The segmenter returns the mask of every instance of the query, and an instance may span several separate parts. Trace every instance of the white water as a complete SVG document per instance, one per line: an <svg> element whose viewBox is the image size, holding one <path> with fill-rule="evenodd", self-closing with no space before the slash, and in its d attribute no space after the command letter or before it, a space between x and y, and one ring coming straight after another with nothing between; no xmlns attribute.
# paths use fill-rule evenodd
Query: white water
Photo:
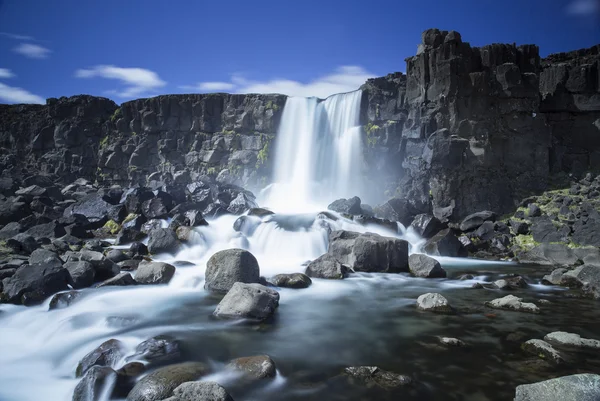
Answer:
<svg viewBox="0 0 600 401"><path fill-rule="evenodd" d="M274 182L266 192L263 204L280 212L315 212L335 199L351 197L361 193L362 145L359 118L362 91L358 91L332 96L323 101L313 98L291 97L287 99L276 140L274 170Z"/></svg>

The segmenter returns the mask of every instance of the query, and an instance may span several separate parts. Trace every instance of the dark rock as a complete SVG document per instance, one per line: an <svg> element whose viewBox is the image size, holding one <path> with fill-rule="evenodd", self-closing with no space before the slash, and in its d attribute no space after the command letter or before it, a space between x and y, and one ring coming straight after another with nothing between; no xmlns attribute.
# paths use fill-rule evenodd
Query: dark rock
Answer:
<svg viewBox="0 0 600 401"><path fill-rule="evenodd" d="M165 335L158 335L160 336L153 337L141 343L136 347L135 354L127 359L130 360L135 360L142 359L153 365L160 364L166 364L175 362L181 358L180 343L173 337Z"/></svg>
<svg viewBox="0 0 600 401"><path fill-rule="evenodd" d="M62 266L63 262L56 253L42 248L33 251L29 257L29 265L40 264L51 264L59 266Z"/></svg>
<svg viewBox="0 0 600 401"><path fill-rule="evenodd" d="M166 284L170 282L175 273L175 267L169 264L161 262L152 262L142 261L138 266L135 276L135 281L140 284Z"/></svg>
<svg viewBox="0 0 600 401"><path fill-rule="evenodd" d="M272 277L270 281L274 285L279 287L290 288L296 288L296 289L309 287L312 283L312 280L307 275L300 273L295 273L291 274L279 274Z"/></svg>
<svg viewBox="0 0 600 401"><path fill-rule="evenodd" d="M10 248L14 251L18 253L24 253L29 254L39 248L40 246L36 240L32 236L22 233L16 235L12 238L6 241L6 246Z"/></svg>
<svg viewBox="0 0 600 401"><path fill-rule="evenodd" d="M251 197L244 193L240 192L229 204L227 211L232 214L239 215L243 213L252 208L255 208L259 205L257 205L253 196Z"/></svg>
<svg viewBox="0 0 600 401"><path fill-rule="evenodd" d="M520 220L515 219L511 219L510 221L510 225L514 234L518 235L520 234L525 235L529 233L529 225L527 222Z"/></svg>
<svg viewBox="0 0 600 401"><path fill-rule="evenodd" d="M147 188L142 187L140 188L132 188L125 191L123 195L121 200L126 206L127 213L132 214L140 214L142 210L142 204L145 202L154 198L154 194L151 190Z"/></svg>
<svg viewBox="0 0 600 401"><path fill-rule="evenodd" d="M532 249L518 254L518 260L522 263L529 263L547 265L558 265L567 266L574 265L579 258L575 253L573 249L568 248L565 244L541 244L536 246Z"/></svg>
<svg viewBox="0 0 600 401"><path fill-rule="evenodd" d="M128 259L126 255L120 250L116 249L112 249L106 254L106 258L110 260L115 263L118 263Z"/></svg>
<svg viewBox="0 0 600 401"><path fill-rule="evenodd" d="M147 236L134 228L127 228L123 227L119 232L117 236L115 241L115 245L122 245L142 240Z"/></svg>
<svg viewBox="0 0 600 401"><path fill-rule="evenodd" d="M122 228L125 229L133 229L137 231L141 231L143 224L147 222L147 218L142 215L136 214L129 214L125 219L122 224Z"/></svg>
<svg viewBox="0 0 600 401"><path fill-rule="evenodd" d="M31 211L29 207L26 203L22 202L0 202L0 225L4 225L12 222L16 222L30 215Z"/></svg>
<svg viewBox="0 0 600 401"><path fill-rule="evenodd" d="M305 272L307 276L315 278L334 279L343 279L348 272L348 269L339 262L337 260L333 255L327 253L312 261L308 266Z"/></svg>
<svg viewBox="0 0 600 401"><path fill-rule="evenodd" d="M86 372L84 376L77 385L74 390L72 401L101 401L102 394L109 394L113 391L111 388L107 388L107 386L114 386L117 376L116 372L112 368L100 366L94 366Z"/></svg>
<svg viewBox="0 0 600 401"><path fill-rule="evenodd" d="M113 262L105 257L101 252L87 250L83 249L79 254L79 260L84 261L91 263L94 268L95 272L95 280L104 280L108 278L111 278L118 274L119 272L118 266Z"/></svg>
<svg viewBox="0 0 600 401"><path fill-rule="evenodd" d="M349 367L344 369L344 374L357 381L362 385L371 386L375 386L389 390L410 385L414 382L409 376L397 374L392 372L382 370L374 366L360 366L356 367Z"/></svg>
<svg viewBox="0 0 600 401"><path fill-rule="evenodd" d="M411 226L417 234L426 239L430 238L444 228L446 226L435 217L427 214L418 214L415 218L411 224Z"/></svg>
<svg viewBox="0 0 600 401"><path fill-rule="evenodd" d="M473 230L481 226L484 222L489 221L494 222L496 218L495 212L487 211L480 212L474 213L464 218L460 225L460 230L464 232Z"/></svg>
<svg viewBox="0 0 600 401"><path fill-rule="evenodd" d="M122 272L111 278L104 281L97 286L98 288L108 286L123 286L136 285L137 283L131 275L131 274L126 272Z"/></svg>
<svg viewBox="0 0 600 401"><path fill-rule="evenodd" d="M445 229L435 235L424 244L423 249L427 254L438 256L467 257L467 253L463 245L451 231L450 229Z"/></svg>
<svg viewBox="0 0 600 401"><path fill-rule="evenodd" d="M131 244L129 251L134 257L137 256L144 256L148 255L148 249L146 245L140 242L135 242Z"/></svg>
<svg viewBox="0 0 600 401"><path fill-rule="evenodd" d="M207 263L205 278L205 289L223 293L229 291L236 282L245 283L258 283L260 274L259 266L255 257L249 252L242 249L228 249L216 253L211 257Z"/></svg>
<svg viewBox="0 0 600 401"><path fill-rule="evenodd" d="M564 273L561 278L560 284L564 286L575 287L580 287L588 294L595 298L600 298L600 266L584 265L579 266L572 270Z"/></svg>
<svg viewBox="0 0 600 401"><path fill-rule="evenodd" d="M81 377L90 369L94 366L114 367L119 360L123 357L123 353L124 345L119 341L114 338L103 343L94 350L82 358L77 367L76 372L76 377Z"/></svg>
<svg viewBox="0 0 600 401"><path fill-rule="evenodd" d="M328 206L328 209L342 214L353 215L362 215L361 201L359 197L355 196L355 197L347 199L339 199L335 201Z"/></svg>
<svg viewBox="0 0 600 401"><path fill-rule="evenodd" d="M35 265L27 265L19 268L13 276L3 280L3 297L6 302L28 305L39 303L54 293L67 289L70 278L69 272L60 265L54 264L37 264Z"/></svg>
<svg viewBox="0 0 600 401"><path fill-rule="evenodd" d="M142 212L144 216L148 219L161 219L166 218L168 214L168 210L164 203L163 198L154 198L143 202L142 207Z"/></svg>
<svg viewBox="0 0 600 401"><path fill-rule="evenodd" d="M542 212L538 205L534 204L536 203L532 203L528 205L527 216L530 217L538 217L542 215Z"/></svg>
<svg viewBox="0 0 600 401"><path fill-rule="evenodd" d="M217 306L213 314L220 318L241 318L262 321L272 316L279 304L279 292L259 284L248 284L239 282L235 282L229 291Z"/></svg>
<svg viewBox="0 0 600 401"><path fill-rule="evenodd" d="M495 281L494 284L497 288L505 290L514 290L518 289L527 288L528 284L522 276L518 276L514 277L510 277L501 279Z"/></svg>
<svg viewBox="0 0 600 401"><path fill-rule="evenodd" d="M375 217L376 217L392 221L397 221L406 226L410 224L416 215L428 212L427 208L411 203L409 200L401 198L392 198L385 203L374 208Z"/></svg>
<svg viewBox="0 0 600 401"><path fill-rule="evenodd" d="M207 366L201 363L193 362L187 362L185 363L171 365L158 369L141 379L132 390L127 397L127 401L156 401L163 400L171 396L176 388L183 383L196 380L209 372Z"/></svg>
<svg viewBox="0 0 600 401"><path fill-rule="evenodd" d="M136 270L141 262L140 260L132 259L128 259L117 264L121 270L127 271L131 271Z"/></svg>
<svg viewBox="0 0 600 401"><path fill-rule="evenodd" d="M240 371L250 377L257 379L261 379L275 377L276 373L276 367L274 361L267 355L261 355L257 356L245 357L235 359L227 365L228 368Z"/></svg>
<svg viewBox="0 0 600 401"><path fill-rule="evenodd" d="M67 262L64 266L68 271L70 275L71 279L71 284L74 289L78 289L85 288L90 286L94 283L95 279L96 271L93 265L86 261L75 261L71 262Z"/></svg>
<svg viewBox="0 0 600 401"><path fill-rule="evenodd" d="M66 291L68 292L59 293L53 296L49 304L49 310L63 309L69 306L81 298L81 293L77 291Z"/></svg>
<svg viewBox="0 0 600 401"><path fill-rule="evenodd" d="M492 239L493 238L495 234L494 227L494 223L490 221L485 221L474 231L472 235L484 241L488 241Z"/></svg>
<svg viewBox="0 0 600 401"><path fill-rule="evenodd" d="M535 241L541 243L566 242L569 234L571 230L566 226L562 226L562 228L557 227L549 218L541 217L533 222L531 229L531 233Z"/></svg>
<svg viewBox="0 0 600 401"><path fill-rule="evenodd" d="M233 399L222 386L215 382L209 381L202 382L188 382L180 384L173 392L173 396L163 401L178 401L199 400L222 401L234 401Z"/></svg>
<svg viewBox="0 0 600 401"><path fill-rule="evenodd" d="M566 268L558 268L554 270L549 275L545 275L542 280L542 283L547 284L556 285L560 285L563 274L568 271Z"/></svg>
<svg viewBox="0 0 600 401"><path fill-rule="evenodd" d="M600 399L600 375L586 373L560 377L536 383L530 384L520 385L516 387L515 401L539 401L562 400L570 399L580 401L594 401Z"/></svg>
<svg viewBox="0 0 600 401"><path fill-rule="evenodd" d="M64 216L68 217L74 214L79 214L84 216L90 221L90 229L97 229L102 227L107 221L112 220L120 223L126 216L125 208L119 205L112 205L105 200L100 192L86 196L75 204L70 206L65 209Z"/></svg>
<svg viewBox="0 0 600 401"><path fill-rule="evenodd" d="M165 228L159 228L153 230L149 233L148 250L151 254L166 253L170 253L172 254L178 251L180 245L177 238L175 234L171 229Z"/></svg>
<svg viewBox="0 0 600 401"><path fill-rule="evenodd" d="M441 266L439 262L433 258L423 254L411 254L408 261L410 271L413 275L417 277L432 278L446 278L446 272Z"/></svg>
<svg viewBox="0 0 600 401"><path fill-rule="evenodd" d="M4 239L8 239L16 235L25 231L25 229L20 223L16 222L12 222L7 224L1 229L0 230L0 240Z"/></svg>
<svg viewBox="0 0 600 401"><path fill-rule="evenodd" d="M249 210L247 214L248 216L252 216L263 217L274 214L275 213L267 209L261 208L253 208Z"/></svg>

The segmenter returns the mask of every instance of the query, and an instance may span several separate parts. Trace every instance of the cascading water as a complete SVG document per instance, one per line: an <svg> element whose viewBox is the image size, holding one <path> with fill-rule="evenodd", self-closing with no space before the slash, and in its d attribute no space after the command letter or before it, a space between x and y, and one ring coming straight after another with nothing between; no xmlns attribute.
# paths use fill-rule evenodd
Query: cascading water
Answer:
<svg viewBox="0 0 600 401"><path fill-rule="evenodd" d="M360 193L362 157L361 144L361 130L359 126L360 107L362 92L358 91L330 96L324 102L314 98L291 97L287 99L276 140L274 171L274 182L266 192L265 205L282 212L316 211L337 198L354 196Z"/></svg>

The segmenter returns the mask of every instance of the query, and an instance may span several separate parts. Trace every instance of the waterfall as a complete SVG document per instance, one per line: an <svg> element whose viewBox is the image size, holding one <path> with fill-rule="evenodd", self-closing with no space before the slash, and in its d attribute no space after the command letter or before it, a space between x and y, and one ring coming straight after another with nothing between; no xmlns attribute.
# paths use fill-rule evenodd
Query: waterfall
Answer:
<svg viewBox="0 0 600 401"><path fill-rule="evenodd" d="M314 98L291 97L287 99L276 139L273 184L268 188L265 204L279 211L295 212L316 210L339 198L360 195L362 155L361 132L359 120L362 91L358 91L330 96L324 102Z"/></svg>

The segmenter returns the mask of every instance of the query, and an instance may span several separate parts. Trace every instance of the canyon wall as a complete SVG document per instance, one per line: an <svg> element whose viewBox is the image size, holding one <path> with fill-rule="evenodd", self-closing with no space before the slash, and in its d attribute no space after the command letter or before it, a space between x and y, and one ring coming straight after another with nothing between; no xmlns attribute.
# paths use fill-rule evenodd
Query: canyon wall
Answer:
<svg viewBox="0 0 600 401"><path fill-rule="evenodd" d="M545 189L565 174L580 175L587 171L600 171L600 46L541 58L535 45L494 44L478 48L463 41L459 33L432 29L424 32L416 55L407 59L407 71L369 80L362 87L361 123L364 136L364 160L359 160L372 186L370 190L383 198L397 196L408 198L420 209L433 208L438 218L456 220L476 210L489 209L501 214L511 211L522 198ZM149 181L186 182L204 174L212 175L256 189L266 184L271 176L272 146L286 100L284 95L256 95L207 94L203 95L168 95L130 101L119 106L109 99L89 96L49 99L46 105L0 105L0 168L3 176L17 177L38 172L67 183L82 177L107 185L146 185Z"/></svg>

